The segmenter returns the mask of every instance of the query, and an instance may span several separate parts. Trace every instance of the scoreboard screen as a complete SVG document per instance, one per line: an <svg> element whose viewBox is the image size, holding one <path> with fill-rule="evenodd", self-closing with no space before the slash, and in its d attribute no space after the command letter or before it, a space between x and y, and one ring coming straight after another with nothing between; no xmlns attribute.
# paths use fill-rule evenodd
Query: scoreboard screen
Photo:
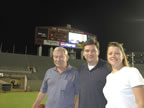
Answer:
<svg viewBox="0 0 144 108"><path fill-rule="evenodd" d="M80 50L83 46L82 47L83 42L87 41L90 38L96 38L96 36L92 34L87 33L79 30L65 27L52 27L42 26L38 26L40 27L36 27L35 32L35 44L39 45L43 45L58 46L73 48L80 48Z"/></svg>
<svg viewBox="0 0 144 108"><path fill-rule="evenodd" d="M48 39L48 28L37 28L36 31L36 38L43 39Z"/></svg>
<svg viewBox="0 0 144 108"><path fill-rule="evenodd" d="M68 33L63 31L55 31L49 30L48 39L49 40L59 41L66 42L68 41Z"/></svg>

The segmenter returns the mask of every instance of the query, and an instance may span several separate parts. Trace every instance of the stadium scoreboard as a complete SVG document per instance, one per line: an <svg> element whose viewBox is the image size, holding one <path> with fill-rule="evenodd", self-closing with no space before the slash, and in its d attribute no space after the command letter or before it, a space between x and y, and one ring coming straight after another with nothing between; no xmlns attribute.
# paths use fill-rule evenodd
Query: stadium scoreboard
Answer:
<svg viewBox="0 0 144 108"><path fill-rule="evenodd" d="M82 46L82 43L86 41L86 40L90 38L95 38L96 40L96 35L81 31L77 29L66 27L52 27L38 26L37 28L36 26L35 33L35 44L38 45L42 45L59 46L71 48L80 48L81 50Z"/></svg>

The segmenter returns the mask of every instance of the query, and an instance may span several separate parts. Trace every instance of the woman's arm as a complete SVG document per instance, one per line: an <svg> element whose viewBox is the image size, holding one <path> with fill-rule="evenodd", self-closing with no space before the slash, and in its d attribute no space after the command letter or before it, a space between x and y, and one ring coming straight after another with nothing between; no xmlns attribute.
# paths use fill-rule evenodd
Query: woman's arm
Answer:
<svg viewBox="0 0 144 108"><path fill-rule="evenodd" d="M138 107L139 108L144 108L144 86L142 85L134 87L133 86L133 91L135 96Z"/></svg>

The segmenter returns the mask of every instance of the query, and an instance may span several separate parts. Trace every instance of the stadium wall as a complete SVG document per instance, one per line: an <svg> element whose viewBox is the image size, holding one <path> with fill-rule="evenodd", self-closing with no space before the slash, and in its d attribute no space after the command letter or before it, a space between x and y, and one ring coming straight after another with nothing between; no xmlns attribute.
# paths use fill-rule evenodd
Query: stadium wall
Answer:
<svg viewBox="0 0 144 108"><path fill-rule="evenodd" d="M19 76L26 75L28 80L27 86L28 90L34 91L38 91L39 90L43 79L46 71L50 68L54 66L53 61L54 60L50 57L46 56L26 55L22 54L4 53L1 52L0 55L0 73L3 73L4 75L3 77L6 77L4 80L8 78L9 76L9 79L13 79L16 77L14 76ZM84 60L76 59L70 59L69 62L72 66L78 67L85 62ZM6 80L6 82L10 83L10 81ZM0 76L1 77L3 76Z"/></svg>
<svg viewBox="0 0 144 108"><path fill-rule="evenodd" d="M1 75L0 78L1 80L2 78L5 82L10 83L10 80L16 78L18 76L27 76L27 90L32 91L39 91L40 87L46 71L50 68L54 66L53 61L54 60L50 57L46 56L26 55L22 54L4 53L0 53L0 73L2 73L4 74L3 78ZM69 62L72 66L78 67L85 62L84 60L76 59L70 59ZM134 64L134 66L138 68L144 78L144 64ZM2 84L0 84L0 90L1 92L1 88ZM24 86L23 84L22 87Z"/></svg>

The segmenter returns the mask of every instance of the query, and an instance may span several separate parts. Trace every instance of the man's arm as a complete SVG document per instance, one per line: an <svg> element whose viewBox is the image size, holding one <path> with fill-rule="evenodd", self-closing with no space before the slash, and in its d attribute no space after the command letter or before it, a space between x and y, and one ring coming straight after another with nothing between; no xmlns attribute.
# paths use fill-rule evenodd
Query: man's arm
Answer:
<svg viewBox="0 0 144 108"><path fill-rule="evenodd" d="M32 108L37 108L38 106L44 98L46 94L46 93L39 92L33 105Z"/></svg>
<svg viewBox="0 0 144 108"><path fill-rule="evenodd" d="M76 95L75 98L75 103L74 108L78 108L79 99L79 95Z"/></svg>

